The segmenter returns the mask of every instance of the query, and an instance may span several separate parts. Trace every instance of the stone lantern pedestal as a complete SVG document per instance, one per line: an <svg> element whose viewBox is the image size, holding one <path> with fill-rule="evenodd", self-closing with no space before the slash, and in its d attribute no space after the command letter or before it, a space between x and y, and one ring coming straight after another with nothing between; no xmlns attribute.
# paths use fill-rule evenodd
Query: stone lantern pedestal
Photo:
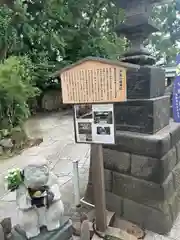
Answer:
<svg viewBox="0 0 180 240"><path fill-rule="evenodd" d="M143 46L143 41L153 32L158 30L153 24L150 18L152 4L157 3L164 3L160 0L117 0L120 7L124 9L126 13L126 19L124 23L118 26L116 30L119 35L124 34L131 43L131 47L120 60L131 64L127 72L127 95L128 101L124 103L115 103L115 109L116 131L116 145L107 145L103 147L106 195L106 201L108 210L114 211L120 216L125 219L140 225L142 227L161 234L167 233L171 228L180 210L180 124L174 123L170 116L170 103L169 96L164 96L165 88L165 74L162 69L154 66L155 60ZM85 199L93 204L93 196L91 176L91 168L90 166L89 179ZM91 152L94 152L92 146Z"/></svg>

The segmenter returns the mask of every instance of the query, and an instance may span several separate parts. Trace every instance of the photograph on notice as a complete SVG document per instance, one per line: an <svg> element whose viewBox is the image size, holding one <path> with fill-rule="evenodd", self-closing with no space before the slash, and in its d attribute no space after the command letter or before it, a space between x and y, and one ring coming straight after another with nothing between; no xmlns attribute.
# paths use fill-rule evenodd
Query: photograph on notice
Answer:
<svg viewBox="0 0 180 240"><path fill-rule="evenodd" d="M90 123L84 122L82 123L78 123L78 129L79 139L82 141L91 142L92 140L92 124Z"/></svg>
<svg viewBox="0 0 180 240"><path fill-rule="evenodd" d="M111 134L110 127L104 127L100 126L98 127L97 128L97 135L110 135Z"/></svg>
<svg viewBox="0 0 180 240"><path fill-rule="evenodd" d="M79 119L91 119L92 117L92 106L91 104L87 104L85 105L77 105L75 106L76 118Z"/></svg>
<svg viewBox="0 0 180 240"><path fill-rule="evenodd" d="M92 140L92 135L91 134L87 134L86 136L86 140L87 142L91 142Z"/></svg>
<svg viewBox="0 0 180 240"><path fill-rule="evenodd" d="M91 123L83 122L84 123L80 122L82 123L78 123L78 133L81 134L92 135L92 124Z"/></svg>
<svg viewBox="0 0 180 240"><path fill-rule="evenodd" d="M112 111L95 111L94 114L94 124L104 124L102 123L107 124L112 124L113 122L113 116Z"/></svg>

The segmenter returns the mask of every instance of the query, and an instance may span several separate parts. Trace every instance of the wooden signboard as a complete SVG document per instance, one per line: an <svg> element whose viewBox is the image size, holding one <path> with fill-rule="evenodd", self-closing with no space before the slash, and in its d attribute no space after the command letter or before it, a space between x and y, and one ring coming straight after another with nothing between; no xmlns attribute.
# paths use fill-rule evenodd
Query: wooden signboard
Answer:
<svg viewBox="0 0 180 240"><path fill-rule="evenodd" d="M61 81L63 102L64 104L97 103L106 103L119 102L126 101L126 67L123 66L123 63L111 61L110 60L94 58L87 58L83 60L62 70L60 74Z"/></svg>
<svg viewBox="0 0 180 240"><path fill-rule="evenodd" d="M96 213L96 229L104 233L107 227L104 179L103 152L102 144L115 144L114 103L115 102L121 102L126 101L126 74L127 64L116 61L112 61L104 59L94 58L87 58L63 69L60 73L63 103L66 104L74 104L74 121L76 142L82 143L91 143L95 154L92 158L92 168L94 192L94 197Z"/></svg>

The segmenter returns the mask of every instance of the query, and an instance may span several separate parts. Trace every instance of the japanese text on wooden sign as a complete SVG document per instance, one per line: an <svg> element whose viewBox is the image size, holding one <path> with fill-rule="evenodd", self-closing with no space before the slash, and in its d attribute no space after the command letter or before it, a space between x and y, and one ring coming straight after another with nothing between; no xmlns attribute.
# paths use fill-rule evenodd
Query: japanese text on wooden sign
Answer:
<svg viewBox="0 0 180 240"><path fill-rule="evenodd" d="M91 60L87 61L87 60L80 64L76 65L71 68L69 68L61 73L61 83L62 89L63 103L68 104L93 103L100 103L117 102L126 101L126 69L120 66Z"/></svg>
<svg viewBox="0 0 180 240"><path fill-rule="evenodd" d="M172 103L173 101L173 117L175 121L176 122L180 122L180 54L177 55L177 59L176 76L177 74L175 81L174 80L173 96Z"/></svg>

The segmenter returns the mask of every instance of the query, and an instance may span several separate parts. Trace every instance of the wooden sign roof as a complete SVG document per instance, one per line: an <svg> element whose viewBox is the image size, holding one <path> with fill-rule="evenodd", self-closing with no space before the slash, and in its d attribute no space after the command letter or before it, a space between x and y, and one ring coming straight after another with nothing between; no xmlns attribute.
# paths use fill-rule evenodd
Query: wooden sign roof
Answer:
<svg viewBox="0 0 180 240"><path fill-rule="evenodd" d="M68 104L98 103L119 102L126 101L126 70L129 64L118 62L120 61L113 61L104 59L96 58L87 58L78 62L63 69L60 73L61 82L62 90L63 103Z"/></svg>

